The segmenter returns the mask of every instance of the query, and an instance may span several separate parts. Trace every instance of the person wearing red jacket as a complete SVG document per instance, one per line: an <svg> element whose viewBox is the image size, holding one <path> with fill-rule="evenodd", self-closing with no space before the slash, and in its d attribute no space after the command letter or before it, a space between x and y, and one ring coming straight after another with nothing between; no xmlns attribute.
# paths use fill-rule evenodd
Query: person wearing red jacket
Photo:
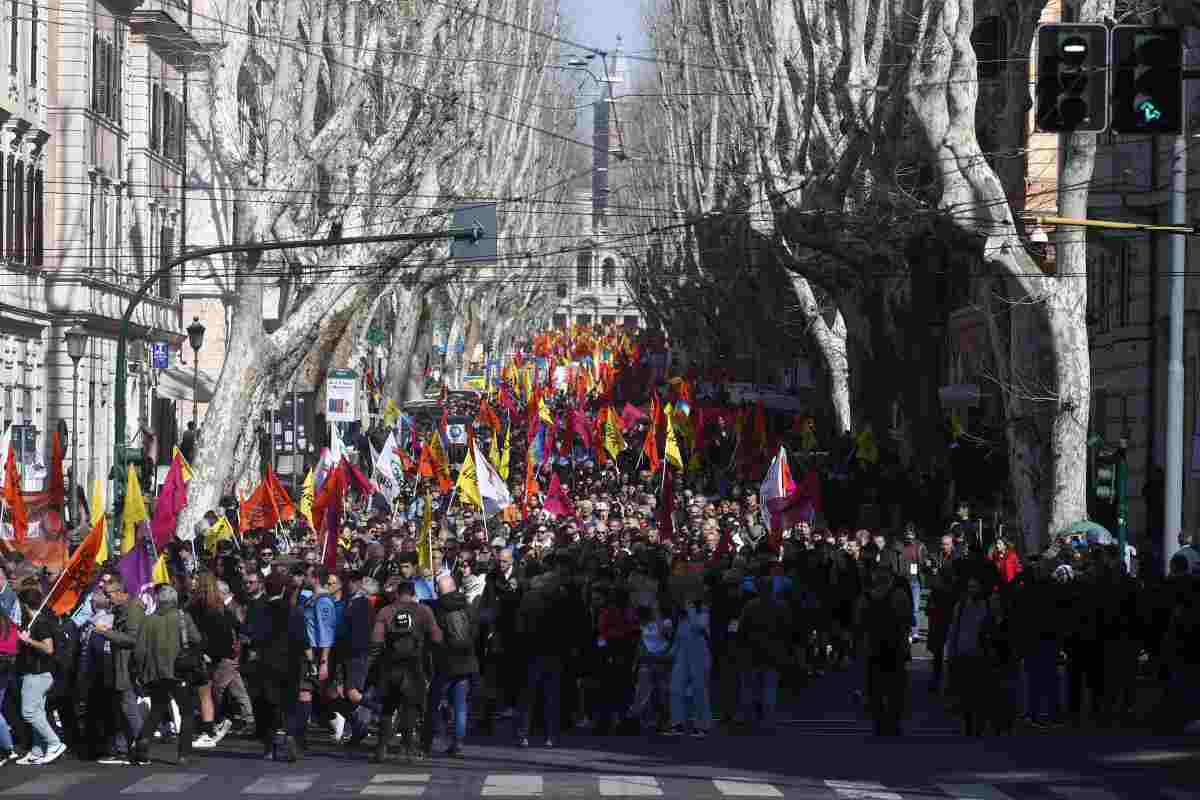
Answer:
<svg viewBox="0 0 1200 800"><path fill-rule="evenodd" d="M1010 583L1021 573L1023 569L1018 556L1011 548L1006 540L1002 538L996 540L988 557L996 567L1001 580L1005 583Z"/></svg>

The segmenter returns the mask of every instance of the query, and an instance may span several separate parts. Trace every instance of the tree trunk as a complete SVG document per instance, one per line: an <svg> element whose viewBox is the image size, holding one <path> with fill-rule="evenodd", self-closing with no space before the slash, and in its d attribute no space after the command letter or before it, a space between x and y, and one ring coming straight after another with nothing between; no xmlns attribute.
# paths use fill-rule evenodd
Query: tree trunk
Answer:
<svg viewBox="0 0 1200 800"><path fill-rule="evenodd" d="M849 381L849 371L846 347L846 327L841 312L837 310L833 326L827 323L810 285L806 279L796 273L788 272L796 294L800 311L807 324L807 331L821 358L825 370L831 406L838 435L852 429Z"/></svg>
<svg viewBox="0 0 1200 800"><path fill-rule="evenodd" d="M421 330L420 324L425 305L424 292L420 287L411 290L398 286L394 291L396 298L396 307L386 376L386 397L402 403L416 398L408 397L409 374L414 367L414 357Z"/></svg>

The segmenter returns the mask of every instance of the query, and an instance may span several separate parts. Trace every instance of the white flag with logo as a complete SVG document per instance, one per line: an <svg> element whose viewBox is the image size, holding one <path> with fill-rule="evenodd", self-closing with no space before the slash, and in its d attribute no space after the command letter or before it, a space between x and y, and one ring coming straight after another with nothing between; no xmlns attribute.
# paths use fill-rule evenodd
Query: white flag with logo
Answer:
<svg viewBox="0 0 1200 800"><path fill-rule="evenodd" d="M477 438L474 443L474 450L473 459L476 470L476 475L480 496L483 502L485 514L490 516L498 513L506 507L512 505L513 501L505 482L501 477L495 467L484 455L479 448L479 443Z"/></svg>
<svg viewBox="0 0 1200 800"><path fill-rule="evenodd" d="M374 479L380 490L388 499L389 503L394 503L400 493L403 480L403 464L399 456L399 447L394 430L388 437L374 463Z"/></svg>

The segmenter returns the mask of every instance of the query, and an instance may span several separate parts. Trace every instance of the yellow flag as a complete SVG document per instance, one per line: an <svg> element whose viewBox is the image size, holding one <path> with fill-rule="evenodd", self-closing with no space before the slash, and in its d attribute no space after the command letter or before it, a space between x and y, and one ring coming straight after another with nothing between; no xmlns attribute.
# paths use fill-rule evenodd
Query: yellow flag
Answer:
<svg viewBox="0 0 1200 800"><path fill-rule="evenodd" d="M614 461L618 458L619 453L624 450L627 446L617 423L617 416L615 410L611 406L607 408L605 428L604 443L605 450Z"/></svg>
<svg viewBox="0 0 1200 800"><path fill-rule="evenodd" d="M385 408L383 416L385 426L389 428L393 427L401 415L401 411L393 399L389 399Z"/></svg>
<svg viewBox="0 0 1200 800"><path fill-rule="evenodd" d="M666 433L664 449L664 456L667 462L678 469L682 469L683 465L682 458L677 439L670 406L668 406L666 417Z"/></svg>
<svg viewBox="0 0 1200 800"><path fill-rule="evenodd" d="M550 426L554 426L554 421L551 415L551 413L545 401L544 396L539 396L538 402L539 404L539 418L545 423Z"/></svg>
<svg viewBox="0 0 1200 800"><path fill-rule="evenodd" d="M204 547L206 553L210 553L215 552L218 543L223 540L230 540L234 539L234 531L227 517L222 515L214 525L210 527L205 536Z"/></svg>
<svg viewBox="0 0 1200 800"><path fill-rule="evenodd" d="M872 429L869 426L858 435L856 442L857 448L857 459L862 462L874 464L878 462L879 458L879 452Z"/></svg>
<svg viewBox="0 0 1200 800"><path fill-rule="evenodd" d="M506 431L506 436L504 448L499 463L495 465L502 479L507 480L509 476L509 471L511 448L511 422Z"/></svg>
<svg viewBox="0 0 1200 800"><path fill-rule="evenodd" d="M477 507L482 508L482 501L479 490L473 453L473 448L468 448L468 452L459 474L456 486L456 491L463 502L468 502Z"/></svg>
<svg viewBox="0 0 1200 800"><path fill-rule="evenodd" d="M525 368L523 376L524 399L527 400L532 396L533 368L531 365Z"/></svg>
<svg viewBox="0 0 1200 800"><path fill-rule="evenodd" d="M167 565L167 557L166 552L162 552L157 560L152 570L151 579L154 585L171 584L170 574Z"/></svg>
<svg viewBox="0 0 1200 800"><path fill-rule="evenodd" d="M300 512L309 525L310 529L316 532L316 527L313 522L313 507L315 492L315 477L313 469L310 469L303 483L299 507Z"/></svg>
<svg viewBox="0 0 1200 800"><path fill-rule="evenodd" d="M136 527L139 523L150 521L134 465L130 464L128 468L126 494L123 509L123 532L121 549L122 555L129 553L135 547L136 537Z"/></svg>
<svg viewBox="0 0 1200 800"><path fill-rule="evenodd" d="M181 468L181 476L184 482L189 482L193 479L193 474L189 464L182 454L178 447L173 448L172 458L180 460Z"/></svg>
<svg viewBox="0 0 1200 800"><path fill-rule="evenodd" d="M433 517L432 512L433 504L431 492L427 492L424 505L424 518L417 546L418 558L418 565L421 569L432 568L432 537Z"/></svg>
<svg viewBox="0 0 1200 800"><path fill-rule="evenodd" d="M499 470L501 459L501 454L498 442L498 437L496 431L491 431L491 438L490 448L488 456L489 460L496 469Z"/></svg>
<svg viewBox="0 0 1200 800"><path fill-rule="evenodd" d="M106 525L104 507L103 481L96 479L94 483L91 501L90 512L91 523L94 527L99 519L102 527ZM96 554L95 563L102 564L109 559L107 531L101 534L99 547Z"/></svg>

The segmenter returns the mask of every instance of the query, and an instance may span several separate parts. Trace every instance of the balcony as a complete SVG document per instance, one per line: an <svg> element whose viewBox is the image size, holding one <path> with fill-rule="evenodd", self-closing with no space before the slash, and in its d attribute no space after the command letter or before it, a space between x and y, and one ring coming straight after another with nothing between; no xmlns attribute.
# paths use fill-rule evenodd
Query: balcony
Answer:
<svg viewBox="0 0 1200 800"><path fill-rule="evenodd" d="M101 4L111 12L114 17L121 18L127 18L131 13L145 2L145 0L100 0Z"/></svg>
<svg viewBox="0 0 1200 800"><path fill-rule="evenodd" d="M144 0L129 16L130 29L133 34L143 37L148 47L156 53L165 61L178 69L189 69L194 62L201 62L209 47L195 38L188 22L188 9L186 4L170 0Z"/></svg>

